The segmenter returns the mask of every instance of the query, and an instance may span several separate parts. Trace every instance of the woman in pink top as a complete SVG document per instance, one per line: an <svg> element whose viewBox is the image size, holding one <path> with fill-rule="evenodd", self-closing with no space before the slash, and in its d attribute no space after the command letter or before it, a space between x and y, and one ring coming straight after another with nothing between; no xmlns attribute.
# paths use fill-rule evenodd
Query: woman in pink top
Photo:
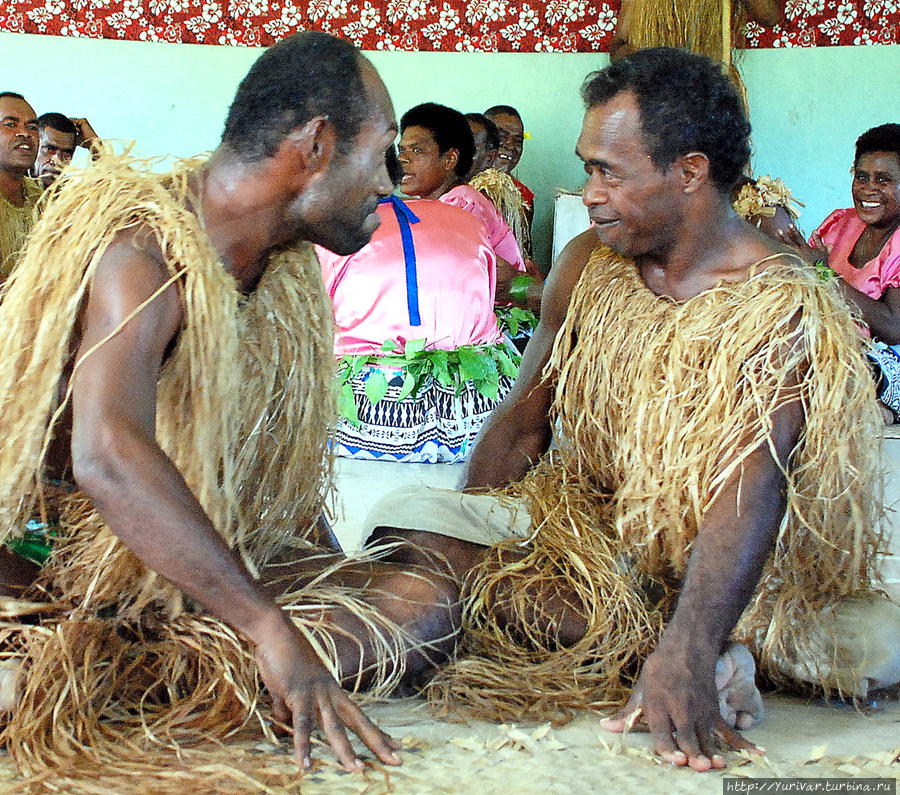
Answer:
<svg viewBox="0 0 900 795"><path fill-rule="evenodd" d="M334 306L335 350L341 376L341 416L334 432L333 451L341 457L426 463L463 461L483 423L511 388L519 358L505 347L494 314L495 258L482 224L461 209L435 201L403 202L396 197L383 199L377 210L381 223L368 244L354 255L342 256L317 248L324 284Z"/></svg>
<svg viewBox="0 0 900 795"><path fill-rule="evenodd" d="M404 195L426 199L435 199L461 208L472 214L484 224L491 245L497 258L498 272L497 302L509 301L508 288L516 273L525 271L525 264L519 246L511 229L493 203L479 192L466 184L466 176L470 168L475 150L474 138L465 116L456 110L434 103L424 103L411 109L404 114L400 121L401 139L397 148L403 175L399 186Z"/></svg>
<svg viewBox="0 0 900 795"><path fill-rule="evenodd" d="M879 398L893 412L895 422L900 418L900 356L893 346L900 346L900 124L884 124L866 131L857 141L853 172L852 193L854 207L832 212L812 235L809 244L801 247L806 259L824 261L842 278L845 298L858 309L873 339L873 346L868 354L879 367Z"/></svg>

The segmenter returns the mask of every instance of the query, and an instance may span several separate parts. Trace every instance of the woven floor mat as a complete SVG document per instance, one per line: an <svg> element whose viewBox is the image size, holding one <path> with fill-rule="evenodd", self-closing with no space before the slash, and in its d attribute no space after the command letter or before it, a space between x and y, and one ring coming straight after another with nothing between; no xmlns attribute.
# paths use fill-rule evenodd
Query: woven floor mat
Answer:
<svg viewBox="0 0 900 795"><path fill-rule="evenodd" d="M278 747L249 736L223 747L190 749L165 768L117 779L101 769L78 777L50 776L28 787L16 776L8 757L0 759L0 793L50 793L106 795L213 793L247 793L327 795L457 795L532 795L582 793L593 791L620 793L722 793L722 777L767 778L775 777L806 778L835 777L900 778L900 705L894 700L872 714L772 695L766 699L767 713L761 726L746 733L747 739L769 750L765 757L731 753L727 770L702 774L661 765L647 750L647 735L635 734L622 737L601 730L597 715L581 714L565 726L553 728L548 724L497 725L483 722L453 723L434 720L421 700L407 699L370 707L368 712L384 729L404 743L404 766L391 769L368 760L364 775L344 774L324 747L316 748L314 770L299 778L286 741Z"/></svg>

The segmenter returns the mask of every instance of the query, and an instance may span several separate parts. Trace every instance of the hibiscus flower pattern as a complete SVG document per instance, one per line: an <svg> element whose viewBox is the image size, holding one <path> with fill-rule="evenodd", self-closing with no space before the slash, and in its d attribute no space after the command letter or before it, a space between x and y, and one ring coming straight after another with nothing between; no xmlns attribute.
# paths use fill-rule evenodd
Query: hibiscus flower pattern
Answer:
<svg viewBox="0 0 900 795"><path fill-rule="evenodd" d="M474 52L607 52L613 39L620 0L0 0L0 31L84 37L242 46L267 46L300 30L321 30L346 39L366 50ZM741 47L763 48L888 44L900 44L900 0L786 0L784 23L770 28L749 22L739 34Z"/></svg>

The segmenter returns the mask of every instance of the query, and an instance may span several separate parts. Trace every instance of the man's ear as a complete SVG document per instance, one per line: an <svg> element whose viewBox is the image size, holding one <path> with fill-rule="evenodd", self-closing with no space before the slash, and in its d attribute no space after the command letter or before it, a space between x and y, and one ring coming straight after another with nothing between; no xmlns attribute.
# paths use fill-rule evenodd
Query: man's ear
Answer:
<svg viewBox="0 0 900 795"><path fill-rule="evenodd" d="M290 131L278 147L274 158L284 160L300 173L308 177L323 173L327 170L337 150L337 131L327 116L319 115Z"/></svg>
<svg viewBox="0 0 900 795"><path fill-rule="evenodd" d="M678 158L674 167L679 169L678 173L685 193L693 193L710 181L710 164L707 155L701 152L690 152Z"/></svg>
<svg viewBox="0 0 900 795"><path fill-rule="evenodd" d="M441 156L446 170L451 171L455 171L457 165L459 160L459 151L455 148L450 148Z"/></svg>

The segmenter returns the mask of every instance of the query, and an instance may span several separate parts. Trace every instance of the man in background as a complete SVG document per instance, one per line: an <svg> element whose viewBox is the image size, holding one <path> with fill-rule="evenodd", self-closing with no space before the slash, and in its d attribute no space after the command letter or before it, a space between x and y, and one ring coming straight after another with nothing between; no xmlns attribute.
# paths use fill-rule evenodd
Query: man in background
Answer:
<svg viewBox="0 0 900 795"><path fill-rule="evenodd" d="M63 168L72 161L77 146L81 146L94 153L94 146L100 141L87 119L71 119L62 113L50 112L41 115L37 120L40 134L40 142L34 168L34 176L39 179L43 187L47 188L57 179Z"/></svg>
<svg viewBox="0 0 900 795"><path fill-rule="evenodd" d="M38 124L35 111L20 93L12 92L0 92L0 284L7 278L34 220L34 207L41 191L39 184L27 176L34 164L38 148Z"/></svg>

